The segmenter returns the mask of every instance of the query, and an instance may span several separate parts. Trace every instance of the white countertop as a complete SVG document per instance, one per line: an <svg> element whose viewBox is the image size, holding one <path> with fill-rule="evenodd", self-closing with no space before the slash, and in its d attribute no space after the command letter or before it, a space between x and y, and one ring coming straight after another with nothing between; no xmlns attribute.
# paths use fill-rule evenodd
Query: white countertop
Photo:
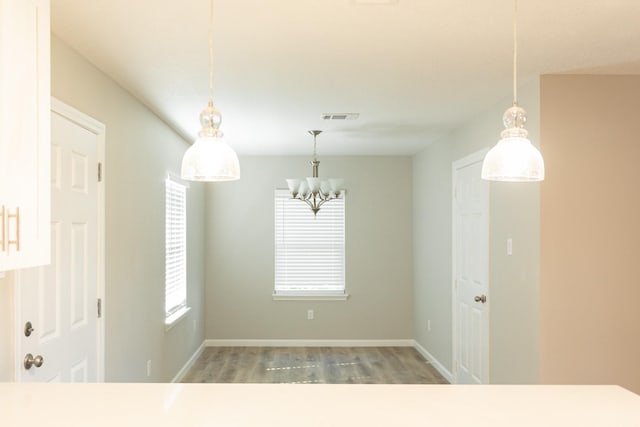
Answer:
<svg viewBox="0 0 640 427"><path fill-rule="evenodd" d="M640 427L640 396L617 386L560 386L510 385L473 386L451 385L343 385L225 384L37 384L0 383L0 426L23 426L304 426L537 426L591 426Z"/></svg>

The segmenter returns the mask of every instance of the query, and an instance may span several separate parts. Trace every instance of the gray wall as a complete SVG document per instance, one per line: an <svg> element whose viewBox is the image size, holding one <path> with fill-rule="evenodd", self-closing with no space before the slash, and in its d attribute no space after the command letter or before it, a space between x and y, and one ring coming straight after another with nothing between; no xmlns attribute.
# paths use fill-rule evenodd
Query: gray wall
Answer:
<svg viewBox="0 0 640 427"><path fill-rule="evenodd" d="M285 178L310 176L309 157L241 157L242 176L240 181L207 187L206 210L207 231L206 339L413 339L412 238L412 163L410 157L321 157L320 177L343 177L348 191L346 202L346 285L350 298L346 301L273 301L272 296L274 281L274 188L286 188ZM315 320L306 320L306 309L315 309Z"/></svg>
<svg viewBox="0 0 640 427"><path fill-rule="evenodd" d="M193 309L188 317L166 333L164 327L164 181L169 171L179 174L182 155L189 145L136 99L54 36L52 40L52 88L53 96L104 123L106 130L106 381L169 381L174 376L201 344L203 338L204 288L203 230L204 195L202 185L192 184L188 192L188 303ZM146 362L152 359L152 376L146 377ZM195 121L199 112L193 112Z"/></svg>
<svg viewBox="0 0 640 427"><path fill-rule="evenodd" d="M538 383L539 287L539 184L490 183L490 382L495 383ZM413 158L413 207L415 308L414 325L416 341L448 370L452 372L452 337L451 250L452 220L451 201L452 162L496 143L503 128L501 120L503 112L510 106L510 100L505 100L467 123ZM539 82L535 81L521 88L519 101L528 114L527 128L534 143L539 143ZM513 240L513 256L506 257L506 240L510 236ZM427 331L427 321L431 320L431 332Z"/></svg>

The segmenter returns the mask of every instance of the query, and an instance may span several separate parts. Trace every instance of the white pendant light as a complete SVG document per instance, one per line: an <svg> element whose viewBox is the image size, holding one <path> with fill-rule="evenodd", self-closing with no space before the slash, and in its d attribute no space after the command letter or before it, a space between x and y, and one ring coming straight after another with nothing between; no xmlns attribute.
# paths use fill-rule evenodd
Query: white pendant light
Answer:
<svg viewBox="0 0 640 427"><path fill-rule="evenodd" d="M220 112L214 107L213 100L213 0L210 1L209 50L210 62L209 83L210 97L207 107L200 113L200 120L202 127L194 144L185 152L182 162L181 175L184 180L213 182L220 181L231 181L240 179L240 168L238 158L234 150L223 141L223 132L219 130L222 119Z"/></svg>
<svg viewBox="0 0 640 427"><path fill-rule="evenodd" d="M513 35L514 50L513 67L513 83L514 99L512 108L507 109L503 116L503 123L506 129L501 134L501 139L485 156L482 167L482 179L497 181L520 182L542 181L544 177L544 163L541 153L530 141L527 137L528 133L524 126L526 122L526 113L524 109L518 106L517 99L517 0L514 0L514 12Z"/></svg>

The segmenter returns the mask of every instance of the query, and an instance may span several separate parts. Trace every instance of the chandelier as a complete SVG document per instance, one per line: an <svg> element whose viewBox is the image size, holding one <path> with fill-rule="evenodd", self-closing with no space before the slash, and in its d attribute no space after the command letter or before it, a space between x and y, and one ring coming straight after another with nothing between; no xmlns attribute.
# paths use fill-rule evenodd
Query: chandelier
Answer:
<svg viewBox="0 0 640 427"><path fill-rule="evenodd" d="M318 176L318 170L320 162L317 157L316 146L316 137L323 131L317 130L310 130L309 132L313 137L314 142L313 159L310 163L312 166L312 177L308 177L303 179L286 179L292 198L300 200L306 203L311 208L315 217L323 204L331 200L343 197L345 192L343 185L343 179L320 179Z"/></svg>
<svg viewBox="0 0 640 427"><path fill-rule="evenodd" d="M544 181L544 163L541 153L530 141L527 137L529 132L524 128L526 121L526 111L518 105L517 98L517 0L514 0L513 41L513 90L514 96L513 105L503 114L503 123L506 129L502 131L500 140L485 156L482 167L481 177L486 180L516 182Z"/></svg>

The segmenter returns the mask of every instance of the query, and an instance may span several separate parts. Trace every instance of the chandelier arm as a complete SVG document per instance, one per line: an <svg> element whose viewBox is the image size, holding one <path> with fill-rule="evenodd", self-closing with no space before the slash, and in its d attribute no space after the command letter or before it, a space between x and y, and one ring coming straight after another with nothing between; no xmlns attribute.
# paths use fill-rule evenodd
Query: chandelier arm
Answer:
<svg viewBox="0 0 640 427"><path fill-rule="evenodd" d="M327 202L341 197L342 193L340 192L333 195L330 193L326 195L320 191L315 192L310 192L303 196L300 192L290 198L297 199L307 204L311 210L315 213Z"/></svg>
<svg viewBox="0 0 640 427"><path fill-rule="evenodd" d="M318 209L323 205L325 205L323 204L329 200L321 200L318 205L318 207L317 205Z"/></svg>
<svg viewBox="0 0 640 427"><path fill-rule="evenodd" d="M314 207L312 202L308 199L299 199L306 203L309 207L313 209Z"/></svg>
<svg viewBox="0 0 640 427"><path fill-rule="evenodd" d="M322 201L314 200L314 212L316 212L320 210L320 207L325 203Z"/></svg>

